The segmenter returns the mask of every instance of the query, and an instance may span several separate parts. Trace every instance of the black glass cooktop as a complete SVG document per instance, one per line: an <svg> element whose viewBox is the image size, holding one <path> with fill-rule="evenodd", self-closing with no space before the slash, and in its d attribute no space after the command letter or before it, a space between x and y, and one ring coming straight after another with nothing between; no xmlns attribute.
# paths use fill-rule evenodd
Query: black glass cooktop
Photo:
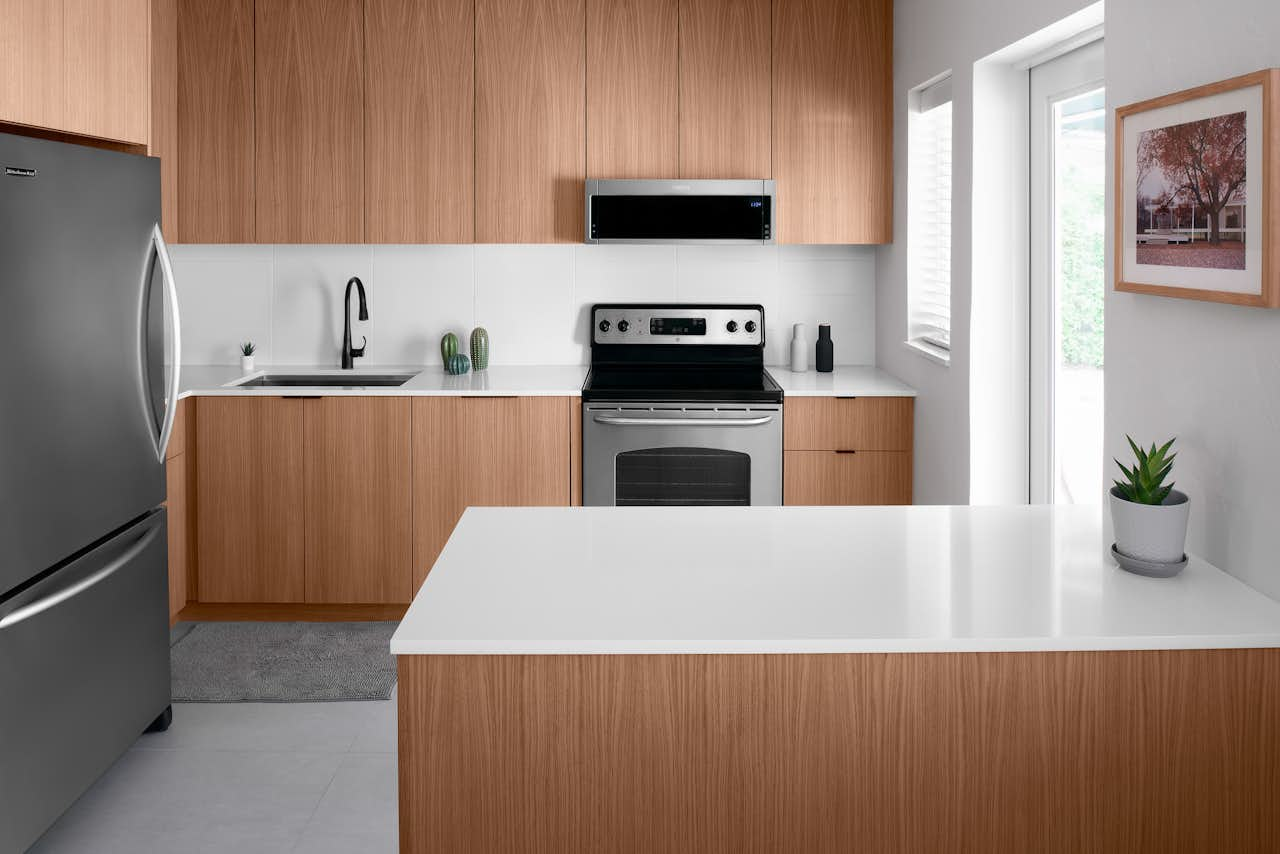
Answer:
<svg viewBox="0 0 1280 854"><path fill-rule="evenodd" d="M759 367L673 365L658 367L593 367L583 387L583 399L587 401L674 402L782 402L783 390L766 370Z"/></svg>

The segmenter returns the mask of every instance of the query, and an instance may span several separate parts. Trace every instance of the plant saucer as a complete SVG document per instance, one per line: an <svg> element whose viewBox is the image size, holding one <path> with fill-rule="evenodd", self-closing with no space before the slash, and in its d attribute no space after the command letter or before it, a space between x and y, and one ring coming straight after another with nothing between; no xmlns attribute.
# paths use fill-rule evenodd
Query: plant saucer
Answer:
<svg viewBox="0 0 1280 854"><path fill-rule="evenodd" d="M1162 562L1145 560L1127 555L1120 551L1113 542L1111 549L1112 557L1121 568L1129 572L1143 576L1165 578L1174 576L1181 572L1187 565L1188 559L1185 553L1180 561L1172 562Z"/></svg>

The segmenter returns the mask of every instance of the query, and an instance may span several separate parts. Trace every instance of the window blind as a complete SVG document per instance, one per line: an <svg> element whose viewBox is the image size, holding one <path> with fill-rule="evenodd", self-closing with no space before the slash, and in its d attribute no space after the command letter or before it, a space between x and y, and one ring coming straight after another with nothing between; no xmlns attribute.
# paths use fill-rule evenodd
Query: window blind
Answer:
<svg viewBox="0 0 1280 854"><path fill-rule="evenodd" d="M915 93L909 128L908 218L909 300L908 339L950 350L951 312L951 206L952 118L950 77Z"/></svg>

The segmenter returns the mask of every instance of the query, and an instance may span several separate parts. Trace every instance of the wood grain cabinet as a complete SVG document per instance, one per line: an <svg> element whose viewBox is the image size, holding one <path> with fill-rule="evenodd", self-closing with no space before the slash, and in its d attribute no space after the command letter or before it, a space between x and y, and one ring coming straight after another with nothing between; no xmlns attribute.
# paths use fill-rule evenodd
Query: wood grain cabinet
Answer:
<svg viewBox="0 0 1280 854"><path fill-rule="evenodd" d="M151 0L0 0L0 121L143 146L149 143L151 114L150 77Z"/></svg>
<svg viewBox="0 0 1280 854"><path fill-rule="evenodd" d="M166 456L166 496L168 543L169 608L171 621L185 607L189 599L193 544L192 540L193 526L192 512L195 504L190 493L193 483L191 461L194 455L187 453L192 444L189 435L193 422L189 410L195 405L191 399L179 401Z"/></svg>
<svg viewBox="0 0 1280 854"><path fill-rule="evenodd" d="M419 397L413 399L413 483L414 593L428 573L466 506L566 506L571 502L571 418L573 399L562 397Z"/></svg>
<svg viewBox="0 0 1280 854"><path fill-rule="evenodd" d="M770 141L770 0L680 0L680 177L694 179L737 178L765 179L772 176Z"/></svg>
<svg viewBox="0 0 1280 854"><path fill-rule="evenodd" d="M411 599L411 535L410 398L399 397L323 397L305 402L305 601L309 603L408 603Z"/></svg>
<svg viewBox="0 0 1280 854"><path fill-rule="evenodd" d="M253 243L257 238L255 222L254 102L255 94L254 0L178 0L177 111L177 169L178 241L189 243Z"/></svg>
<svg viewBox="0 0 1280 854"><path fill-rule="evenodd" d="M585 159L585 0L475 0L475 167L476 241L483 243L530 243L581 242L583 238Z"/></svg>
<svg viewBox="0 0 1280 854"><path fill-rule="evenodd" d="M358 243L364 241L364 22L362 0L255 0L254 90L256 241L266 243Z"/></svg>
<svg viewBox="0 0 1280 854"><path fill-rule="evenodd" d="M367 79L364 104L366 157L365 167L366 243L468 243L474 239L474 17L472 0L365 0L365 64Z"/></svg>
<svg viewBox="0 0 1280 854"><path fill-rule="evenodd" d="M892 75L892 0L774 0L772 40L772 167L778 190L777 238L780 243L884 244L892 240L892 164L893 130Z"/></svg>
<svg viewBox="0 0 1280 854"><path fill-rule="evenodd" d="M198 602L303 602L305 591L305 407L309 400L283 397L201 397L198 411L197 478Z"/></svg>
<svg viewBox="0 0 1280 854"><path fill-rule="evenodd" d="M907 397L868 397L850 398L788 397L784 407L783 495L785 505L859 505L910 504L912 500L914 399Z"/></svg>
<svg viewBox="0 0 1280 854"><path fill-rule="evenodd" d="M587 66L586 87L587 175L593 178L668 178L678 175L679 111L679 0L586 0Z"/></svg>

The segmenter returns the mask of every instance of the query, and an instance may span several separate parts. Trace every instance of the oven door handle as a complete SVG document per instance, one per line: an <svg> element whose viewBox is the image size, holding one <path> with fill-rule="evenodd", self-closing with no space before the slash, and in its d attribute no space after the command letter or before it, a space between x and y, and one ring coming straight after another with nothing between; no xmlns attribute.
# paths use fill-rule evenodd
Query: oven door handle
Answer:
<svg viewBox="0 0 1280 854"><path fill-rule="evenodd" d="M722 427L749 427L766 425L774 419L772 415L742 418L673 418L618 416L601 414L597 414L592 418L596 423L614 426L665 426L678 427L699 426Z"/></svg>

